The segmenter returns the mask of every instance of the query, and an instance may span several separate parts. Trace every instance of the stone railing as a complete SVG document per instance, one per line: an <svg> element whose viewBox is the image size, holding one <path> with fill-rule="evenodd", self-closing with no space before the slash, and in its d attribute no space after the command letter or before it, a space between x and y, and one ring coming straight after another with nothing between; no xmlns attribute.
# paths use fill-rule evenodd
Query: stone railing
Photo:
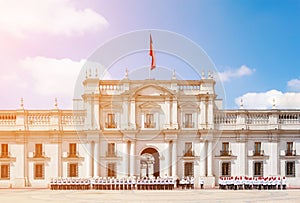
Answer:
<svg viewBox="0 0 300 203"><path fill-rule="evenodd" d="M7 112L3 111L5 112L0 112L0 126L12 126L16 124L16 117L17 117L15 113L11 113Z"/></svg>
<svg viewBox="0 0 300 203"><path fill-rule="evenodd" d="M50 129L62 129L67 126L69 129L85 125L84 124L85 118L85 111L79 111L75 113L71 110L13 110L9 111L8 109L4 111L0 111L0 129L5 130L24 130L45 129L43 130Z"/></svg>
<svg viewBox="0 0 300 203"><path fill-rule="evenodd" d="M300 129L300 110L226 110L217 112L214 116L214 122L216 129L223 130L221 129L227 130L248 129L253 130L257 129L258 130L263 130L274 129L272 130L281 129Z"/></svg>

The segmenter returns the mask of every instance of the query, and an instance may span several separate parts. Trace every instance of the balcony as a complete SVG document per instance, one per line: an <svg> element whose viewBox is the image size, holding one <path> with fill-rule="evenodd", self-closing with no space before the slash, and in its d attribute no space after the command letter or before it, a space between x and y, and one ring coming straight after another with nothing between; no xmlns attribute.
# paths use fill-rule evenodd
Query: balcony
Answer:
<svg viewBox="0 0 300 203"><path fill-rule="evenodd" d="M45 152L33 152L33 158L44 158L45 156Z"/></svg>
<svg viewBox="0 0 300 203"><path fill-rule="evenodd" d="M12 162L16 162L16 157L12 157L10 152L2 152L0 155L0 161L3 162L8 162L6 163Z"/></svg>
<svg viewBox="0 0 300 203"><path fill-rule="evenodd" d="M110 151L108 152L107 150L106 155L106 157L117 157L117 152L115 151Z"/></svg>
<svg viewBox="0 0 300 203"><path fill-rule="evenodd" d="M285 152L285 156L296 156L296 150L286 150Z"/></svg>
<svg viewBox="0 0 300 203"><path fill-rule="evenodd" d="M232 151L230 150L220 150L220 156L232 156Z"/></svg>
<svg viewBox="0 0 300 203"><path fill-rule="evenodd" d="M264 150L254 150L253 152L253 156L264 156Z"/></svg>
<svg viewBox="0 0 300 203"><path fill-rule="evenodd" d="M194 128L194 122L184 122L183 125L184 128Z"/></svg>
<svg viewBox="0 0 300 203"><path fill-rule="evenodd" d="M156 123L155 122L151 123L149 123L145 122L144 124L144 128L156 128Z"/></svg>
<svg viewBox="0 0 300 203"><path fill-rule="evenodd" d="M9 158L10 157L10 153L8 152L3 152L0 154L0 158Z"/></svg>
<svg viewBox="0 0 300 203"><path fill-rule="evenodd" d="M183 152L183 156L186 157L194 157L195 156L194 151L195 150L184 150Z"/></svg>
<svg viewBox="0 0 300 203"><path fill-rule="evenodd" d="M115 122L113 123L105 123L105 128L117 128L117 123Z"/></svg>
<svg viewBox="0 0 300 203"><path fill-rule="evenodd" d="M67 157L70 158L78 158L79 157L79 153L77 152L67 152Z"/></svg>

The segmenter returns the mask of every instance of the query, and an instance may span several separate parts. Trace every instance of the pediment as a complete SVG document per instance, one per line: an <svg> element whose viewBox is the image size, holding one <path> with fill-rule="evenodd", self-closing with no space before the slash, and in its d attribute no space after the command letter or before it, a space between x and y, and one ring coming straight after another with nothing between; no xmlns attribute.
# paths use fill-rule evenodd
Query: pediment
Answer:
<svg viewBox="0 0 300 203"><path fill-rule="evenodd" d="M194 103L188 102L189 103L184 103L178 106L182 109L197 109L200 107L198 105Z"/></svg>
<svg viewBox="0 0 300 203"><path fill-rule="evenodd" d="M144 109L159 109L162 107L156 103L152 102L147 102L145 103L144 103L140 105L139 104L139 108Z"/></svg>
<svg viewBox="0 0 300 203"><path fill-rule="evenodd" d="M128 94L132 97L137 96L150 96L148 97L155 96L170 96L175 94L170 90L165 87L159 86L161 85L148 84L146 85L129 90L129 91L125 93Z"/></svg>
<svg viewBox="0 0 300 203"><path fill-rule="evenodd" d="M117 110L122 109L122 106L120 105L114 104L110 102L106 102L108 103L101 104L100 107L100 108L105 109Z"/></svg>

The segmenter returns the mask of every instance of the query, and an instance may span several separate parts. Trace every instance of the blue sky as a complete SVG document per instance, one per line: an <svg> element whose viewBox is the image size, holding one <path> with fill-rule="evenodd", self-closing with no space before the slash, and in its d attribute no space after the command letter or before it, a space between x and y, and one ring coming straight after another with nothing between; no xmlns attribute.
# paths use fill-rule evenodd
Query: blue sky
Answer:
<svg viewBox="0 0 300 203"><path fill-rule="evenodd" d="M124 1L119 0L103 1L66 1L53 1L55 6L63 8L67 11L74 9L73 13L81 27L66 21L72 21L72 17L64 19L65 27L61 31L56 19L51 25L53 29L44 28L41 24L24 24L30 28L21 30L12 30L8 25L13 22L2 20L7 17L5 13L0 15L0 41L7 43L0 49L0 53L4 56L0 63L2 76L8 76L25 84L20 87L7 83L1 84L4 97L9 99L0 101L0 108L18 108L19 97L24 97L28 107L35 108L51 108L55 96L59 98L61 108L69 108L71 96L63 92L48 91L41 88L43 80L39 80L37 72L47 75L50 68L42 69L51 65L73 65L78 66L103 43L123 33L143 29L160 29L172 31L186 36L201 46L213 60L219 72L227 77L223 82L226 93L226 108L238 108L238 100L242 97L247 108L271 108L272 98L276 99L279 108L300 108L300 0L254 0L250 1L242 0L193 0L185 1L181 0L149 1L132 0ZM46 18L40 7L34 7L34 0L29 0L23 8L34 13L34 17L41 15L40 19ZM45 1L43 6L49 7L53 6L51 1ZM87 13L81 14L86 9L92 10L93 16ZM46 88L57 89L50 82ZM7 5L0 1L1 8L5 10ZM12 67L10 71L4 68L8 66ZM74 69L66 69L67 74ZM9 13L19 14L13 10ZM157 58L159 66L159 53ZM16 5L11 5L12 10ZM101 22L101 17L106 20ZM59 83L59 77L55 83ZM28 92L25 96L24 91Z"/></svg>

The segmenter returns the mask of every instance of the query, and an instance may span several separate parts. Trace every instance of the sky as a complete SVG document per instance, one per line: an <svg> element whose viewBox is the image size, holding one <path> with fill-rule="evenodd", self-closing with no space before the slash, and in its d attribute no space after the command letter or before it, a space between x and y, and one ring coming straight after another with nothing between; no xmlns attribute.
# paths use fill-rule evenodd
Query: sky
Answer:
<svg viewBox="0 0 300 203"><path fill-rule="evenodd" d="M62 109L71 109L75 83L79 73L86 61L99 47L120 35L137 30L165 30L179 34L188 38L198 45L204 50L214 63L225 92L224 105L227 109L238 109L242 98L244 108L255 109L271 109L274 102L277 108L285 108L300 109L300 0L191 0L187 1L181 0L129 0L125 1L119 0L85 0L26 0L22 1L14 0L0 0L0 90L1 94L0 109L18 109L20 105L20 99L24 97L24 107L28 109L53 109L56 97L58 101L58 107ZM156 52L157 66L169 65L162 62L164 57L163 53ZM179 70L181 63L177 63L175 59L169 58L172 69ZM125 59L128 67L134 69L136 64L129 58ZM154 49L158 46L153 37ZM125 67L120 67L120 71L124 71ZM123 62L118 65L125 66Z"/></svg>

